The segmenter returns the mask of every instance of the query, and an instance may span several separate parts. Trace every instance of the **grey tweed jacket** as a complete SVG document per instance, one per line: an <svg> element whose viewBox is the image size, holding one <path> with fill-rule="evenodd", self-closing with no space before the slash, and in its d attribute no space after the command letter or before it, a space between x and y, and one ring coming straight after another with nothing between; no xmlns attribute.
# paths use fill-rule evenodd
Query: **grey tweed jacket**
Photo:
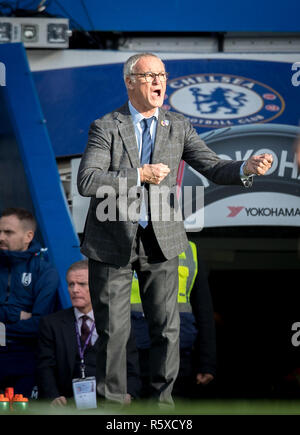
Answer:
<svg viewBox="0 0 300 435"><path fill-rule="evenodd" d="M119 109L93 122L90 127L88 143L82 158L78 173L78 189L81 196L91 197L81 249L83 254L92 259L120 266L126 265L130 259L131 247L137 230L139 210L141 201L137 170L140 166L138 150L133 123L127 103ZM150 185L148 190L153 230L164 256L169 260L187 249L188 243L182 219L178 219L178 206L176 195L171 194L167 201L165 196L157 193L170 189L174 194L178 169L181 159L213 182L219 184L232 184L241 185L240 172L241 161L222 160L206 146L188 120L179 114L159 109L159 114L152 163L165 163L170 169L170 173L158 186ZM168 206L166 214L166 202Z"/></svg>

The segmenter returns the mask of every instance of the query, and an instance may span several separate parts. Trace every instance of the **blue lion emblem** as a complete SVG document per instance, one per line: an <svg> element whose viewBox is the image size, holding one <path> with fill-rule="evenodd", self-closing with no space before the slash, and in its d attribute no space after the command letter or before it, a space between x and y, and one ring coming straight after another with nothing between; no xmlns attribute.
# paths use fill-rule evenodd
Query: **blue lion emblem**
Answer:
<svg viewBox="0 0 300 435"><path fill-rule="evenodd" d="M224 114L237 114L240 107L243 107L247 101L246 94L240 92L236 92L230 89L225 89L221 87L217 87L208 94L202 93L201 88L194 87L189 89L195 98L195 103L197 110L203 114L213 114L217 113L220 109L228 109ZM208 110L204 111L200 109L202 105L208 106Z"/></svg>

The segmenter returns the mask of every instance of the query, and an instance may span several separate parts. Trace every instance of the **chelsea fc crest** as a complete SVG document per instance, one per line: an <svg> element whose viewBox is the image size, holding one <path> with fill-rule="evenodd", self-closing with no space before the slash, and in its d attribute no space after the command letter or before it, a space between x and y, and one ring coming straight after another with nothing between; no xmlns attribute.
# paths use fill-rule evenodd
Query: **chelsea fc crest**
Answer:
<svg viewBox="0 0 300 435"><path fill-rule="evenodd" d="M216 74L211 73L209 74L195 74L174 79L169 81L167 91L168 95L164 107L167 109L172 109L187 116L194 125L201 127L214 128L255 123L262 123L269 122L281 115L284 110L285 106L284 100L279 93L270 87L262 83L248 78L220 73Z"/></svg>
<svg viewBox="0 0 300 435"><path fill-rule="evenodd" d="M21 281L23 286L29 286L31 284L32 278L32 273L24 273L23 272Z"/></svg>

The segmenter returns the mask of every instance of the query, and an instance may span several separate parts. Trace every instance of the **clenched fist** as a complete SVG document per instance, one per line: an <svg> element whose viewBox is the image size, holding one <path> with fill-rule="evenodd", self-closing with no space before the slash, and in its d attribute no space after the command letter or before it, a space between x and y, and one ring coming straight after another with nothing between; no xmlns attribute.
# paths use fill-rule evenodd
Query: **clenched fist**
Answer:
<svg viewBox="0 0 300 435"><path fill-rule="evenodd" d="M271 168L273 161L273 156L270 154L265 153L265 154L251 156L246 162L246 163L243 169L244 173L246 176L254 174L259 175L257 176L264 175Z"/></svg>
<svg viewBox="0 0 300 435"><path fill-rule="evenodd" d="M156 184L157 185L169 174L170 170L168 166L162 163L158 163L160 164L144 164L142 168L139 168L140 174L140 178L142 183Z"/></svg>

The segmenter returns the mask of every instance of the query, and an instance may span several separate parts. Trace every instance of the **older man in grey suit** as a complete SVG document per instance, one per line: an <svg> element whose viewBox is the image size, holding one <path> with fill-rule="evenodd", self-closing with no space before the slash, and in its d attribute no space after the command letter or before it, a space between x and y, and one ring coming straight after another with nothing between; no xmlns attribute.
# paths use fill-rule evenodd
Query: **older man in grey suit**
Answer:
<svg viewBox="0 0 300 435"><path fill-rule="evenodd" d="M178 273L178 255L186 249L188 244L182 220L178 219L176 196L170 194L168 203L159 199L155 188L162 187L174 192L178 169L181 159L215 183L248 186L252 184L252 174L263 175L272 165L272 156L268 154L253 156L244 162L223 160L208 148L185 117L162 109L166 87L167 74L162 60L150 52L131 56L124 65L124 79L130 101L122 107L93 122L90 128L88 144L82 158L78 174L78 188L81 195L91 197L82 246L82 251L89 259L89 284L97 329L100 337L100 351L97 368L97 392L111 401L123 402L126 396L126 347L130 326L130 295L133 269L137 272L143 309L148 322L151 341L150 361L153 396L161 403L172 403L172 388L178 372L179 360L178 336L179 332L179 319L177 305ZM139 218L131 210L141 206ZM145 197L149 198L150 208L145 211ZM161 209L167 206L169 212L168 219Z"/></svg>

